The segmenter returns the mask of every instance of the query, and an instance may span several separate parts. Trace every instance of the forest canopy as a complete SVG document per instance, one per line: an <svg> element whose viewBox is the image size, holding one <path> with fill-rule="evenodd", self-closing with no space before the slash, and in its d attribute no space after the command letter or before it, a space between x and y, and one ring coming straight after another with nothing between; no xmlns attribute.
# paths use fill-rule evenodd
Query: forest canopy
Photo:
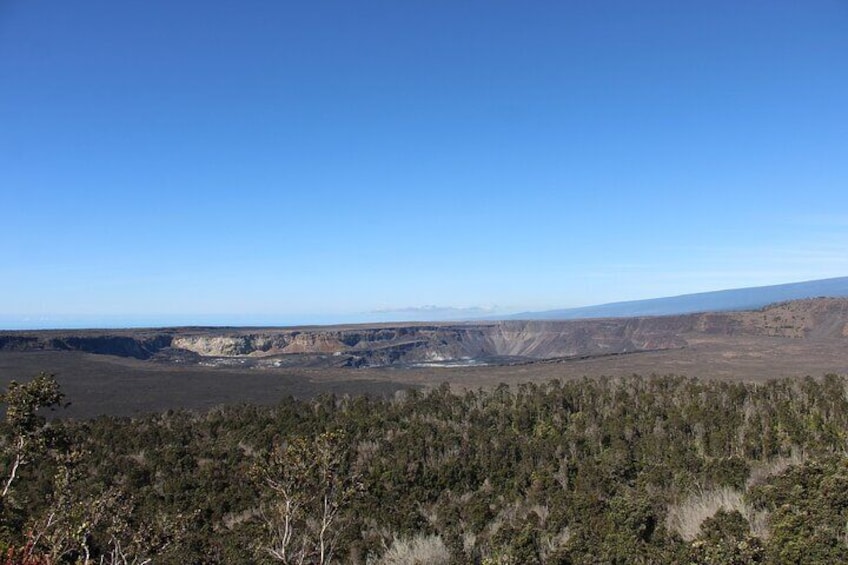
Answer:
<svg viewBox="0 0 848 565"><path fill-rule="evenodd" d="M1 429L3 491L0 501L0 551L7 563L296 563L831 563L848 561L848 458L845 453L848 407L845 378L833 375L753 384L697 380L676 376L582 379L455 393L447 384L427 392L411 390L390 398L322 396L309 401L289 398L272 407L226 406L204 412L172 411L135 418L104 417L80 421L61 419L62 394L53 376L40 375L27 383L13 383L3 396L5 419Z"/></svg>

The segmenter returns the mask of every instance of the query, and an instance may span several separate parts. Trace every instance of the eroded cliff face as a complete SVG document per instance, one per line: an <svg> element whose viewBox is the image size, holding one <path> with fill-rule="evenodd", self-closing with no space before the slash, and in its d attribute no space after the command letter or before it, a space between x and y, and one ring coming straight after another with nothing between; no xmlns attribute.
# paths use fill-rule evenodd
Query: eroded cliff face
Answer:
<svg viewBox="0 0 848 565"><path fill-rule="evenodd" d="M354 330L339 330L331 328L320 328L308 330L291 330L273 329L257 332L241 332L236 330L230 335L200 334L175 336L171 344L172 347L188 350L206 356L245 356L260 357L291 354L331 354L349 351L360 351L419 341L427 341L442 330L437 328L399 327L397 328L358 328Z"/></svg>
<svg viewBox="0 0 848 565"><path fill-rule="evenodd" d="M46 331L19 333L5 332L0 334L0 350L13 351L51 350L70 351L81 351L91 353L112 355L142 359L148 359L171 344L172 336L166 333L150 334L143 332L136 333L124 331L118 333L127 335L105 334L97 334L90 332L72 332Z"/></svg>
<svg viewBox="0 0 848 565"><path fill-rule="evenodd" d="M692 322L685 317L663 318L642 318L609 320L503 322L490 329L486 335L489 347L496 355L525 357L531 359L543 359L598 354L608 354L681 347L686 344L681 334L691 329Z"/></svg>
<svg viewBox="0 0 848 565"><path fill-rule="evenodd" d="M203 356L231 356L252 355L258 352L268 351L272 346L272 340L262 336L248 335L191 335L187 336L175 336L171 343L172 348L187 350Z"/></svg>
<svg viewBox="0 0 848 565"><path fill-rule="evenodd" d="M356 356L356 366L448 361L462 359L489 359L493 358L533 360L585 355L618 353L685 346L685 341L672 329L651 319L629 321L625 324L602 321L528 322L513 321L487 324L412 326L351 330L319 329L307 331L291 331L275 330L237 335L195 335L175 336L170 347L187 350L208 357L270 357L289 354L322 354Z"/></svg>

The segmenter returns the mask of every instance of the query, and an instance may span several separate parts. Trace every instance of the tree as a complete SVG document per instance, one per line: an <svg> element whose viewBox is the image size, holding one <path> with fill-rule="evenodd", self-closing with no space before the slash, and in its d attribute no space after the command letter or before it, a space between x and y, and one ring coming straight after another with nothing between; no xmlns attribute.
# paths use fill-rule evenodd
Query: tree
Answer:
<svg viewBox="0 0 848 565"><path fill-rule="evenodd" d="M265 491L266 502L263 507L263 516L271 539L264 548L271 557L285 564L312 564L325 565L332 562L342 530L339 523L340 513L361 489L360 476L349 469L349 452L346 435L337 431L321 433L317 438L297 437L275 448L265 460L257 465L254 471Z"/></svg>
<svg viewBox="0 0 848 565"><path fill-rule="evenodd" d="M53 375L42 373L31 381L22 384L12 380L5 394L0 395L0 403L6 404L6 414L5 421L8 428L7 435L4 439L3 452L9 462L4 474L5 478L0 496L0 503L5 502L22 466L26 465L37 455L44 452L50 446L52 437L45 418L36 412L43 408L53 408L59 405L64 397Z"/></svg>

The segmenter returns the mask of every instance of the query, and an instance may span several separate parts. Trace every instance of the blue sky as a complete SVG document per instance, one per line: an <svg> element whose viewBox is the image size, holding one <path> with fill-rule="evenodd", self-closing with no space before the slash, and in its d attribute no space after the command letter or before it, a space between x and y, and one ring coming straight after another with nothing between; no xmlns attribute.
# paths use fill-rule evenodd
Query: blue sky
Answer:
<svg viewBox="0 0 848 565"><path fill-rule="evenodd" d="M841 1L660 2L350 1L295 2L6 0L0 7L0 326L147 325L194 323L301 323L392 318L453 308L472 313L535 310L848 275L848 3Z"/></svg>

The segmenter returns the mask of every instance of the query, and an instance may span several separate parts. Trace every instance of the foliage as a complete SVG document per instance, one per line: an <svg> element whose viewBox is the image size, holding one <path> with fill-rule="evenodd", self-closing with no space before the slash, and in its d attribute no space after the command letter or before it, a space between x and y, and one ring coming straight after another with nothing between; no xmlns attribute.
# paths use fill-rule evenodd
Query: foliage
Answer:
<svg viewBox="0 0 848 565"><path fill-rule="evenodd" d="M43 408L51 408L59 405L63 397L58 385L52 375L42 373L29 382L23 384L13 381L9 384L7 392L0 396L0 402L6 405L5 423L8 430L4 450L5 457L10 460L7 466L3 488L0 492L0 501L6 500L22 466L26 465L52 445L53 437L44 417L37 412Z"/></svg>
<svg viewBox="0 0 848 565"><path fill-rule="evenodd" d="M345 434L339 431L321 433L317 438L295 437L274 448L270 455L257 461L254 472L266 488L262 515L270 534L271 543L264 548L273 558L285 564L304 563L316 563L320 565L331 563L342 532L339 522L339 514L350 502L361 487L358 476L349 470L348 452Z"/></svg>
<svg viewBox="0 0 848 565"><path fill-rule="evenodd" d="M743 515L737 510L730 511L720 508L714 515L704 520L701 529L701 533L691 546L690 562L706 565L716 564L727 565L743 565L764 562L765 554L761 539L751 535L749 524Z"/></svg>
<svg viewBox="0 0 848 565"><path fill-rule="evenodd" d="M834 376L753 384L703 381L675 376L587 379L455 393L446 386L393 398L324 396L306 401L287 399L273 407L231 406L200 413L174 411L135 418L101 418L85 421L45 420L38 411L61 403L61 394L53 379L43 374L29 383L13 385L2 398L9 408L2 429L2 467L8 487L0 517L0 554L12 562L53 563L65 562L142 563L154 556L157 564L258 562L311 563L386 563L426 555L445 563L848 563L848 480L846 379Z"/></svg>

